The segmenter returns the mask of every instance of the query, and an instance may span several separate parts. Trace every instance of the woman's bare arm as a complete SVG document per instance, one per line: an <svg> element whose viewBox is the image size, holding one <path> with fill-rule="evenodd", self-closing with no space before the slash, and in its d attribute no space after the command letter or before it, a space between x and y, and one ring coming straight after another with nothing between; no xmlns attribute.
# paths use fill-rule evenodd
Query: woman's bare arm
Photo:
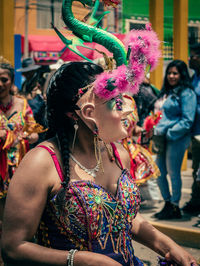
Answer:
<svg viewBox="0 0 200 266"><path fill-rule="evenodd" d="M167 259L167 260L171 260L182 266L190 266L193 262L193 266L197 266L196 260L185 250L177 244L171 239L167 236L162 233L145 220L140 214L137 214L136 218L132 221L132 226L133 240L137 241L148 247Z"/></svg>
<svg viewBox="0 0 200 266"><path fill-rule="evenodd" d="M60 186L60 181L52 160L48 152L40 148L36 148L28 153L23 159L10 184L7 199L3 224L2 249L4 259L8 265L60 265L58 266L66 265L68 251L57 250L44 247L31 242L36 232L48 197L53 190L57 190ZM120 264L106 256L90 252L84 252L78 252L75 254L74 265L90 266L100 265L111 266L119 266ZM55 178L56 175L58 179Z"/></svg>

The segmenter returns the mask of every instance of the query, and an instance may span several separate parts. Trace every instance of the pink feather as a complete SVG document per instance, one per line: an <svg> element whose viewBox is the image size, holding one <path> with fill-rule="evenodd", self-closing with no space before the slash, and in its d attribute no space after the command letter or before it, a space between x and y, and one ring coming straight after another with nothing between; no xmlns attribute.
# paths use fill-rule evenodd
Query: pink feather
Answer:
<svg viewBox="0 0 200 266"><path fill-rule="evenodd" d="M116 96L121 93L128 92L132 94L136 94L139 90L139 86L143 81L146 73L146 69L149 64L151 72L157 65L161 54L159 47L160 43L156 33L152 29L150 24L147 24L145 30L133 30L128 33L125 40L125 45L127 49L131 48L129 59L128 66L122 65L113 70L112 73L105 72L99 75L94 83L94 92L101 98L110 99ZM116 80L113 84L116 88L112 90L108 89L108 80Z"/></svg>

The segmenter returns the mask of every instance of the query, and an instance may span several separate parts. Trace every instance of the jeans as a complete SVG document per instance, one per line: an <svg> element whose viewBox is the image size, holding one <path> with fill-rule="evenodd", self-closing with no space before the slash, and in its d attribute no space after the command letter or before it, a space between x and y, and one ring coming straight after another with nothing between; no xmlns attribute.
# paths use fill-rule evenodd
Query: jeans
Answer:
<svg viewBox="0 0 200 266"><path fill-rule="evenodd" d="M189 146L191 138L189 134L175 141L172 141L166 140L166 149L164 153L162 154L157 155L156 162L160 170L161 174L159 178L157 180L158 185L162 196L165 201L171 201L173 204L178 205L181 197L182 180L181 179L181 167L185 151ZM169 175L171 182L172 189L172 193L170 195L169 184L167 178L167 174Z"/></svg>

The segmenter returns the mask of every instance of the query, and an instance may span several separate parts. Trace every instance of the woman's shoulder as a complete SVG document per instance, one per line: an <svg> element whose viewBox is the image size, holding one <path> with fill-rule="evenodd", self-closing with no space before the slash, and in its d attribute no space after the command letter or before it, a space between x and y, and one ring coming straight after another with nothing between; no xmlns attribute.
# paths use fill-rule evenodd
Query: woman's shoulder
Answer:
<svg viewBox="0 0 200 266"><path fill-rule="evenodd" d="M196 97L194 90L191 88L188 87L184 88L182 91L181 89L180 96L181 97Z"/></svg>
<svg viewBox="0 0 200 266"><path fill-rule="evenodd" d="M18 95L14 95L16 96L13 96L14 100L14 104L21 107L19 108L22 110L23 110L26 103L26 98L22 96Z"/></svg>
<svg viewBox="0 0 200 266"><path fill-rule="evenodd" d="M16 102L23 104L26 100L26 98L24 96L20 95L15 95L13 96Z"/></svg>
<svg viewBox="0 0 200 266"><path fill-rule="evenodd" d="M53 141L52 140L48 140L41 143L27 153L26 154L22 160L20 164L20 166L26 168L28 167L30 171L33 170L34 172L45 171L49 172L49 171L54 165L50 151L52 151L52 153L55 153L55 145ZM46 149L43 147L47 147Z"/></svg>

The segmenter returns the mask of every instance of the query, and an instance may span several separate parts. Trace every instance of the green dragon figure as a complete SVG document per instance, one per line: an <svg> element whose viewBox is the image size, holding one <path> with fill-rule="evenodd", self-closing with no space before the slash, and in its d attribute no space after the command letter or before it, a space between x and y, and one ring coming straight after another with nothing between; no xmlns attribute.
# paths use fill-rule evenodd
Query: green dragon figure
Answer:
<svg viewBox="0 0 200 266"><path fill-rule="evenodd" d="M106 48L112 53L115 60L118 67L123 64L127 65L127 52L122 42L116 37L112 34L98 27L98 25L101 20L109 11L104 12L100 17L101 18L96 19L95 16L99 6L99 0L94 1L90 0L76 0L83 4L93 8L89 18L86 23L78 20L74 16L72 10L72 5L74 0L63 0L62 9L62 14L63 20L66 25L73 33L76 37L71 40L66 39L60 31L55 27L54 28L56 32L61 39L69 49L83 58L91 62L93 62L82 54L81 54L77 47L80 46L90 49L93 49L83 44L86 42L95 42L102 45Z"/></svg>

